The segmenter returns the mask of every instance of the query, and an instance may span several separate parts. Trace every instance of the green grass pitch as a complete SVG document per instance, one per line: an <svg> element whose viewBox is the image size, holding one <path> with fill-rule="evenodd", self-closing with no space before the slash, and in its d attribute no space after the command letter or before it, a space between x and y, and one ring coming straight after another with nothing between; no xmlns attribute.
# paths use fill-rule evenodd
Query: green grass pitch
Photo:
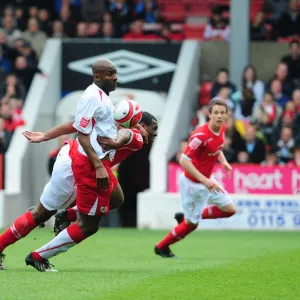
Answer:
<svg viewBox="0 0 300 300"><path fill-rule="evenodd" d="M175 259L163 259L153 254L153 245L165 235L167 231L153 231L117 229L101 229L97 234L66 253L50 260L60 272L54 273L41 273L30 267L25 266L24 259L27 254L54 236L48 229L37 229L23 240L8 248L5 252L7 256L5 263L9 270L0 271L0 300L17 299L43 300L78 299L132 300L155 299L187 300L210 299L231 300L238 299L281 300L300 299L300 234L296 232L259 232L201 231L195 233L171 248L179 258Z"/></svg>

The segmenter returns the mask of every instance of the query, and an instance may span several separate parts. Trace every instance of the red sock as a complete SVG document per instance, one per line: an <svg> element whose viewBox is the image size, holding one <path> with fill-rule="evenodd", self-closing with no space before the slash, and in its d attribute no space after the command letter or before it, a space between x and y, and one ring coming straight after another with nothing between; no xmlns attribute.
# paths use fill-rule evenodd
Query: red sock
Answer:
<svg viewBox="0 0 300 300"><path fill-rule="evenodd" d="M182 239L187 235L193 231L197 228L197 225L194 225L188 224L184 221L182 222L174 228L171 231L164 239L157 244L157 247L161 249L163 249L169 246L170 245L175 243Z"/></svg>
<svg viewBox="0 0 300 300"><path fill-rule="evenodd" d="M77 211L75 209L71 208L70 208L68 209L67 210L67 217L69 222L75 222L77 218Z"/></svg>
<svg viewBox="0 0 300 300"><path fill-rule="evenodd" d="M18 240L21 239L29 234L33 229L37 227L38 224L36 224L31 214L31 212L26 212L26 213L16 219L14 223L3 233L0 236L0 253L3 252L6 247L14 243Z"/></svg>
<svg viewBox="0 0 300 300"><path fill-rule="evenodd" d="M215 205L211 205L206 207L205 207L202 212L202 219L213 219L222 218L226 218L230 217L236 213L228 212L224 212L221 210Z"/></svg>
<svg viewBox="0 0 300 300"><path fill-rule="evenodd" d="M78 223L75 223L71 225L66 229L70 237L74 242L78 244L79 243L85 239L86 239L86 237L83 233L78 225Z"/></svg>

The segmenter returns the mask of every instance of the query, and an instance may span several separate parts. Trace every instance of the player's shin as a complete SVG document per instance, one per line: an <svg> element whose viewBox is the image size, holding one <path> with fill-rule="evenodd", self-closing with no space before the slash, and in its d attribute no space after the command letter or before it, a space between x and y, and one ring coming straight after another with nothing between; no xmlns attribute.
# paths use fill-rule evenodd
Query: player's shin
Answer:
<svg viewBox="0 0 300 300"><path fill-rule="evenodd" d="M32 253L33 258L36 260L48 259L61 253L65 252L70 248L78 244L86 238L82 231L79 227L77 223L74 223L64 230L51 241L47 244L36 250Z"/></svg>
<svg viewBox="0 0 300 300"><path fill-rule="evenodd" d="M157 247L161 249L167 248L169 246L179 241L189 234L197 228L198 224L194 224L188 223L185 221L184 221L171 230L169 234L161 241L157 244Z"/></svg>
<svg viewBox="0 0 300 300"><path fill-rule="evenodd" d="M31 212L26 212L26 213L16 219L14 223L5 231L0 235L0 253L2 253L6 247L12 244L28 235L31 231L37 227L38 225L34 220L32 216Z"/></svg>
<svg viewBox="0 0 300 300"><path fill-rule="evenodd" d="M231 211L229 212L223 211L216 205L212 205L205 207L202 212L202 219L211 219L224 218L228 218L234 215L235 213L235 211Z"/></svg>

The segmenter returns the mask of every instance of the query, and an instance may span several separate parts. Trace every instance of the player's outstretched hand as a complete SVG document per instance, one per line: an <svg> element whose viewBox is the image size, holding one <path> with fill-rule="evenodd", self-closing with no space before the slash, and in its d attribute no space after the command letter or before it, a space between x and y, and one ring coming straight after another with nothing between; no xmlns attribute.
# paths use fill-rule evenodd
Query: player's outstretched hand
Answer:
<svg viewBox="0 0 300 300"><path fill-rule="evenodd" d="M215 180L211 179L208 179L204 182L203 183L208 190L212 193L215 194L220 192L222 193L224 192L222 188L220 186Z"/></svg>
<svg viewBox="0 0 300 300"><path fill-rule="evenodd" d="M108 174L105 168L103 166L96 169L96 177L97 185L100 190L105 190L109 188L109 179Z"/></svg>
<svg viewBox="0 0 300 300"><path fill-rule="evenodd" d="M229 163L225 163L224 165L223 163L223 167L226 172L227 176L227 178L230 178L231 177L232 169L231 165Z"/></svg>
<svg viewBox="0 0 300 300"><path fill-rule="evenodd" d="M120 146L118 142L116 140L105 137L102 137L98 136L97 139L98 142L105 152L106 151L107 151L111 149L118 149L119 145Z"/></svg>
<svg viewBox="0 0 300 300"><path fill-rule="evenodd" d="M25 131L22 133L24 137L28 139L31 143L39 143L47 140L45 134L42 132L37 132Z"/></svg>

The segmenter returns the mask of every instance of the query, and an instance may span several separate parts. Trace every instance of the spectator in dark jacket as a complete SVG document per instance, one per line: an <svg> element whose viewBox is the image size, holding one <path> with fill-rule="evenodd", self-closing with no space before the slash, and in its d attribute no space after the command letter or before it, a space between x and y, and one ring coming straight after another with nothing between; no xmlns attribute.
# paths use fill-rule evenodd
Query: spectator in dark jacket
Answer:
<svg viewBox="0 0 300 300"><path fill-rule="evenodd" d="M219 92L221 88L225 87L229 88L229 93L232 94L235 90L236 92L236 86L232 83L229 80L229 73L227 69L225 68L220 68L217 74L216 80L213 85L213 87L211 93L211 98L215 97Z"/></svg>
<svg viewBox="0 0 300 300"><path fill-rule="evenodd" d="M299 41L297 40L292 40L289 44L290 52L291 53L287 55L282 57L281 61L287 64L289 72L289 74L292 79L296 79L300 80L300 52Z"/></svg>

